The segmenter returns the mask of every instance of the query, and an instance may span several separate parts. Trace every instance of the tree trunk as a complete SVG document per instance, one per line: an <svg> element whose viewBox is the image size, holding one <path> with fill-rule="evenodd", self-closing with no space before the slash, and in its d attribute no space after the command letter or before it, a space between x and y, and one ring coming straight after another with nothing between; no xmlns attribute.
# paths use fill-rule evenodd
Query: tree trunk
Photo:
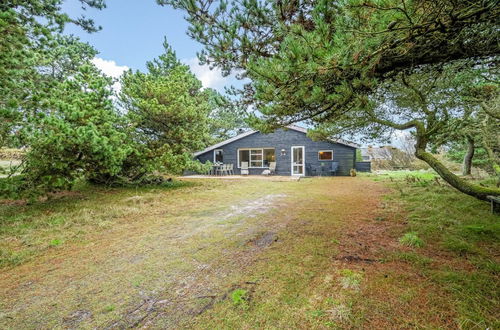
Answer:
<svg viewBox="0 0 500 330"><path fill-rule="evenodd" d="M469 136L467 136L467 150L463 160L463 175L469 175L471 174L472 162L475 150L474 140Z"/></svg>
<svg viewBox="0 0 500 330"><path fill-rule="evenodd" d="M497 176L500 176L500 165L497 158L494 153L493 151L488 145L484 144L483 143L483 147L486 151L488 156L488 160L492 168Z"/></svg>
<svg viewBox="0 0 500 330"><path fill-rule="evenodd" d="M455 175L430 153L425 151L425 149L417 147L416 151L415 153L416 157L424 161L440 175L445 181L458 190L464 193L474 197L481 200L487 200L486 197L490 195L495 196L500 196L500 189L485 187L468 182ZM420 144L417 141L417 146Z"/></svg>

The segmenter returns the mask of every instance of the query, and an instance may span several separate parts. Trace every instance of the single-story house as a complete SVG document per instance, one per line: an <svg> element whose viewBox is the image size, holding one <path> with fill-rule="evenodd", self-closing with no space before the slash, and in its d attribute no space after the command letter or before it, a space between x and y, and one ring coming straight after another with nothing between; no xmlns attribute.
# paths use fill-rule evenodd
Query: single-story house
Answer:
<svg viewBox="0 0 500 330"><path fill-rule="evenodd" d="M298 176L329 175L332 168L332 162L338 162L338 168L335 175L349 175L351 169L356 168L356 150L358 146L354 143L338 139L329 139L322 141L314 141L306 135L307 129L294 125L290 125L283 129L279 129L272 133L264 134L255 130L248 131L195 153L194 157L203 163L208 161L215 163L233 164L235 174L240 174L243 161L247 163L249 168L249 174L253 175L262 174L269 166L272 161L276 163L275 174Z"/></svg>

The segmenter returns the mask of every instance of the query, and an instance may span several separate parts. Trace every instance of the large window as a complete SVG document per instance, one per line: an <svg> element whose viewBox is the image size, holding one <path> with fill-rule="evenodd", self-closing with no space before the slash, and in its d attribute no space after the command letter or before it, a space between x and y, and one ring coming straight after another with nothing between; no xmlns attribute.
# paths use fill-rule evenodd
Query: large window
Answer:
<svg viewBox="0 0 500 330"><path fill-rule="evenodd" d="M268 167L270 163L275 161L275 149L271 148L246 148L244 149L238 149L238 167L241 167L242 162L247 162L250 168L257 168Z"/></svg>
<svg viewBox="0 0 500 330"><path fill-rule="evenodd" d="M318 160L326 161L330 161L333 160L333 150L320 150L318 153Z"/></svg>

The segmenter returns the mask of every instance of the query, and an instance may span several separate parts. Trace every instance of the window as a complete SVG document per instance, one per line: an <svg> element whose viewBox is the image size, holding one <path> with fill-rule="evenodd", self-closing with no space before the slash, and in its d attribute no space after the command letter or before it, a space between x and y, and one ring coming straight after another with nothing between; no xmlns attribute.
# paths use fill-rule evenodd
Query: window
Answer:
<svg viewBox="0 0 500 330"><path fill-rule="evenodd" d="M264 161L264 167L269 167L271 162L275 162L275 150L273 149L263 149L264 154L264 158L263 163Z"/></svg>
<svg viewBox="0 0 500 330"><path fill-rule="evenodd" d="M268 167L271 162L275 161L275 149L269 148L249 148L247 149L238 149L238 167L241 167L241 162L248 162L249 168L257 168Z"/></svg>
<svg viewBox="0 0 500 330"><path fill-rule="evenodd" d="M214 163L223 163L223 150L221 149L218 149L214 150Z"/></svg>
<svg viewBox="0 0 500 330"><path fill-rule="evenodd" d="M249 167L262 167L263 153L262 149L253 149L251 150L250 151L250 162Z"/></svg>
<svg viewBox="0 0 500 330"><path fill-rule="evenodd" d="M241 167L241 163L243 162L247 162L249 165L250 157L250 150L238 150L238 167Z"/></svg>
<svg viewBox="0 0 500 330"><path fill-rule="evenodd" d="M320 150L318 153L318 160L326 161L330 161L333 160L333 150Z"/></svg>

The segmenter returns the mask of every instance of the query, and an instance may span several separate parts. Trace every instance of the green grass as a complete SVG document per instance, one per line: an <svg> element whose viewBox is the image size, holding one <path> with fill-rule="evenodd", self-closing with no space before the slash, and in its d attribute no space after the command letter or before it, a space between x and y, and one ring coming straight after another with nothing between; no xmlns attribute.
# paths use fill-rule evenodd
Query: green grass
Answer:
<svg viewBox="0 0 500 330"><path fill-rule="evenodd" d="M50 246L54 247L58 246L62 244L62 241L59 239L54 239L50 241Z"/></svg>
<svg viewBox="0 0 500 330"><path fill-rule="evenodd" d="M20 164L22 162L18 160L10 160L0 159L0 167L2 167L6 169L10 168L12 166L16 166Z"/></svg>
<svg viewBox="0 0 500 330"><path fill-rule="evenodd" d="M417 266L420 267L426 267L430 265L433 260L433 259L422 255L415 252L400 252L393 254L389 260L401 260Z"/></svg>
<svg viewBox="0 0 500 330"><path fill-rule="evenodd" d="M117 308L116 307L115 305L107 305L106 307L105 305L104 312L108 313L113 311Z"/></svg>
<svg viewBox="0 0 500 330"><path fill-rule="evenodd" d="M384 181L388 180L392 181L399 180L413 180L417 181L419 180L428 181L432 181L438 175L432 170L428 170L412 171L403 170L399 171L384 171L380 173L376 174L372 173L359 173L363 176L369 177L375 181Z"/></svg>
<svg viewBox="0 0 500 330"><path fill-rule="evenodd" d="M359 290L363 276L362 273L348 269L343 269L339 272L340 274L340 279L341 285L344 289L348 289Z"/></svg>
<svg viewBox="0 0 500 330"><path fill-rule="evenodd" d="M399 175L399 180L384 180L399 191L388 198L389 203L399 203L407 210L408 228L412 231L405 234L399 241L410 246L421 246L421 242L426 241L424 255L415 253L398 255L402 259L411 263L441 287L451 294L459 315L458 324L463 328L470 329L496 328L500 327L499 314L500 289L498 285L500 278L500 266L495 256L500 249L500 218L490 213L488 204L456 191L451 187L434 183L427 186L420 186L412 182L406 182L403 176ZM432 267L428 267L432 260L436 260ZM440 256L438 261L433 255Z"/></svg>
<svg viewBox="0 0 500 330"><path fill-rule="evenodd" d="M31 251L26 250L18 251L13 251L5 248L1 248L3 249L0 249L0 268L5 267L12 266L16 266L21 264L33 256L35 254Z"/></svg>

